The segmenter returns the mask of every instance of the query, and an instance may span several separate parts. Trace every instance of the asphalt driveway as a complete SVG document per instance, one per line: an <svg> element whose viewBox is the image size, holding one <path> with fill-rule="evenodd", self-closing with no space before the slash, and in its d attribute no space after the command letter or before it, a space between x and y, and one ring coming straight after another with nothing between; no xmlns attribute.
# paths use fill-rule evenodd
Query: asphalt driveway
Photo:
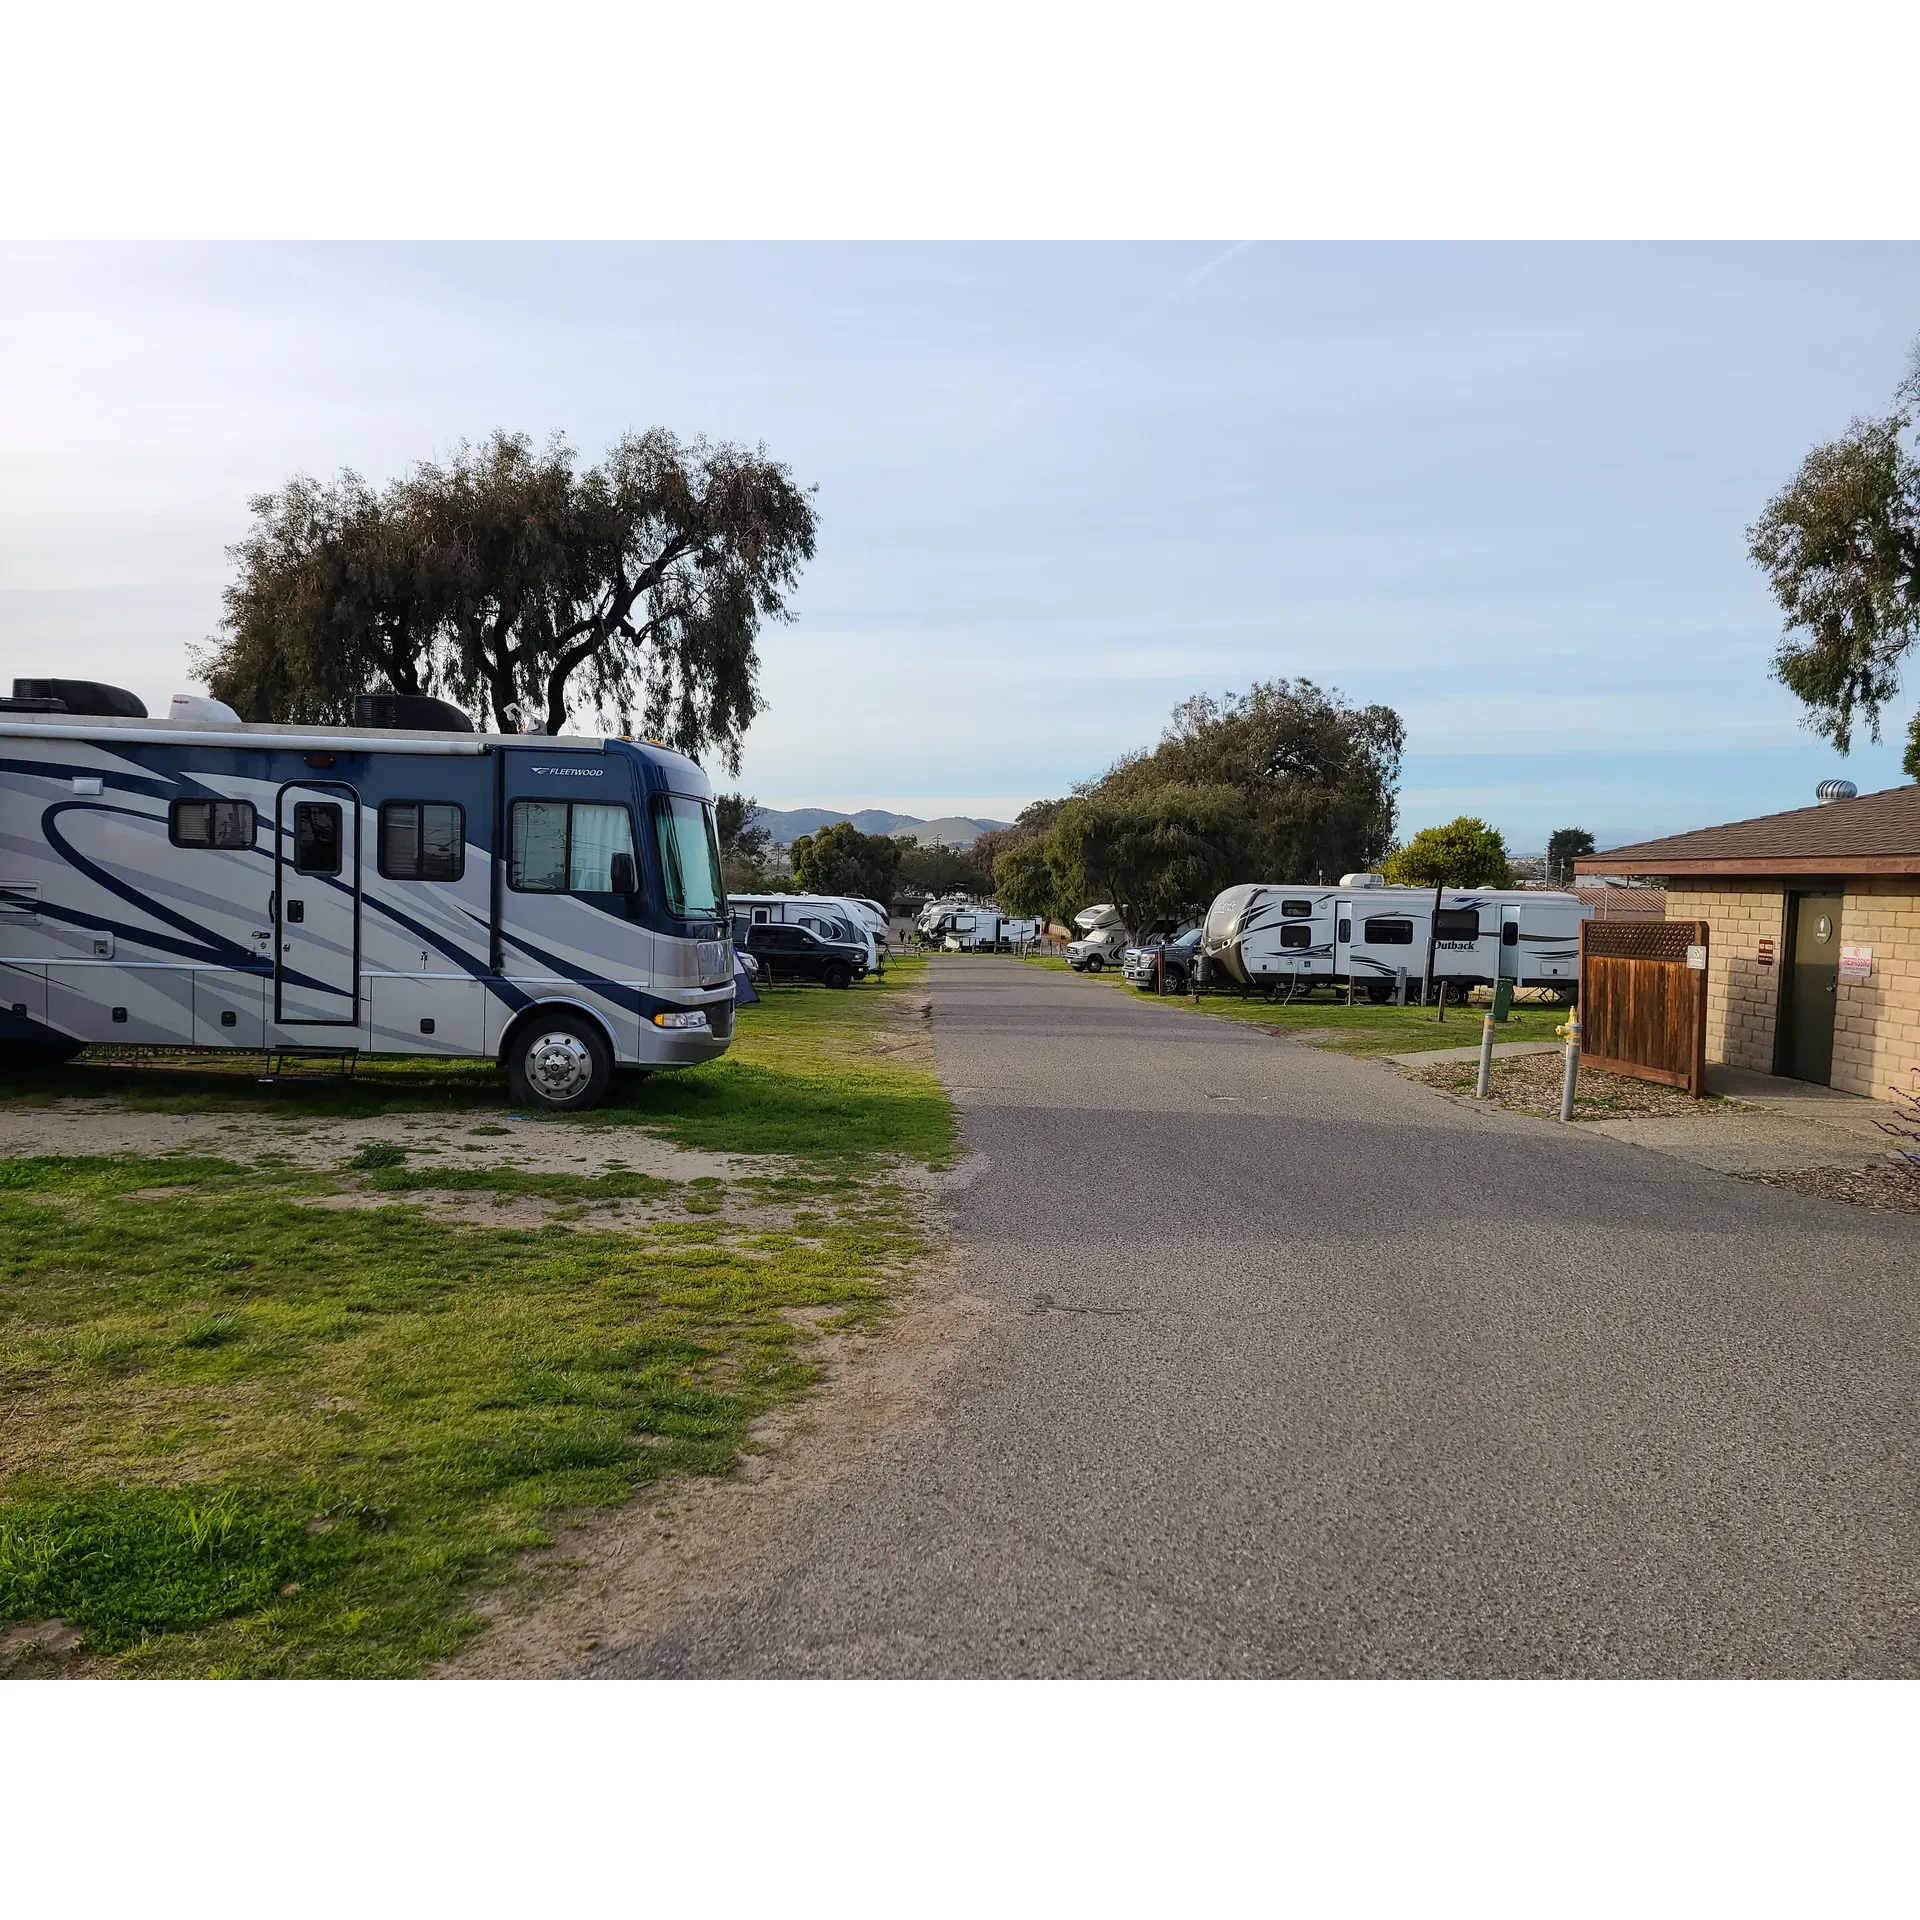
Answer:
<svg viewBox="0 0 1920 1920"><path fill-rule="evenodd" d="M994 1304L926 1422L895 1437L806 1512L747 1583L698 1606L658 1639L602 1653L596 1673L807 1675L1908 1675L1920 1670L1920 1223L1760 1187L1616 1140L1460 1106L1368 1064L1011 961L935 961L935 1047L980 1174L960 1198L970 1288Z"/></svg>

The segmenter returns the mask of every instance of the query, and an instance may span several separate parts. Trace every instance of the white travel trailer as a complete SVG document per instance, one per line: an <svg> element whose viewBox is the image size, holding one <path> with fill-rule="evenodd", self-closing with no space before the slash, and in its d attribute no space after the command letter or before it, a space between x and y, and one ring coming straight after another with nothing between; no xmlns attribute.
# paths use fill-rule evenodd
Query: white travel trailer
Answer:
<svg viewBox="0 0 1920 1920"><path fill-rule="evenodd" d="M1356 991L1377 1002L1396 997L1404 977L1409 994L1418 998L1430 964L1433 987L1444 981L1459 991L1509 978L1516 986L1570 988L1578 978L1578 924L1592 912L1571 894L1508 890L1387 887L1377 875L1346 875L1337 888L1253 884L1225 890L1207 913L1202 955L1235 983L1288 992L1351 981Z"/></svg>
<svg viewBox="0 0 1920 1920"><path fill-rule="evenodd" d="M1415 987L1427 974L1430 953L1432 986L1445 982L1463 990L1508 979L1518 987L1571 989L1578 983L1579 925L1593 910L1570 893L1518 890L1389 887L1373 875L1343 876L1341 912L1336 931L1335 973L1380 1000L1393 996L1402 970Z"/></svg>
<svg viewBox="0 0 1920 1920"><path fill-rule="evenodd" d="M1198 956L1222 967L1237 983L1293 993L1332 981L1336 972L1335 949L1342 893L1337 888L1253 885L1229 888L1213 901L1203 924Z"/></svg>
<svg viewBox="0 0 1920 1920"><path fill-rule="evenodd" d="M943 918L945 949L952 952L1009 950L1017 944L1038 938L1038 921L1007 916L990 907L966 907Z"/></svg>
<svg viewBox="0 0 1920 1920"><path fill-rule="evenodd" d="M176 701L177 719L151 720L134 696L80 681L15 681L15 698L0 702L0 1048L18 1057L65 1058L89 1041L255 1051L434 1055L501 1060L518 1103L566 1111L599 1104L620 1068L659 1070L716 1058L731 1040L736 990L708 778L691 759L628 739L481 735L445 703L369 695L356 704L355 726L246 725L215 701Z"/></svg>

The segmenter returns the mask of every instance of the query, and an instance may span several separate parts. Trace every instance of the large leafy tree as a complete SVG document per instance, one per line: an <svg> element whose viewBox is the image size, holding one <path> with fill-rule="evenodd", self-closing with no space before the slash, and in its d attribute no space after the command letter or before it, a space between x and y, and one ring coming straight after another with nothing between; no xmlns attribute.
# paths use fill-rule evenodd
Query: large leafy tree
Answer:
<svg viewBox="0 0 1920 1920"><path fill-rule="evenodd" d="M812 835L799 836L789 849L794 873L804 890L831 896L871 898L888 903L901 867L904 848L886 835L867 835L847 821L830 824Z"/></svg>
<svg viewBox="0 0 1920 1920"><path fill-rule="evenodd" d="M1081 904L1110 900L1130 925L1199 912L1225 887L1246 875L1251 835L1242 792L1227 785L1191 786L1171 782L1143 791L1118 794L1099 792L1066 803L1044 841L1045 859L1058 893Z"/></svg>
<svg viewBox="0 0 1920 1920"><path fill-rule="evenodd" d="M717 749L733 768L745 729L759 709L757 640L762 624L786 618L800 566L814 553L815 514L807 493L762 452L651 432L623 438L599 464L582 469L561 439L537 451L526 437L502 432L375 491L350 473L330 488L302 478L253 503L255 526L234 551L240 574L227 593L222 632L198 662L212 689L251 719L342 719L359 690L440 691L489 712L499 729L564 731L574 711L637 718L649 733L691 754Z"/></svg>
<svg viewBox="0 0 1920 1920"><path fill-rule="evenodd" d="M392 490L379 494L350 470L329 485L298 476L279 492L252 499L253 525L231 552L239 575L224 591L223 638L197 655L195 665L216 693L249 719L341 723L350 719L354 695L373 688L416 694L431 687L438 611L437 564L418 525Z"/></svg>
<svg viewBox="0 0 1920 1920"><path fill-rule="evenodd" d="M1481 819L1462 815L1446 825L1423 829L1413 835L1408 844L1391 852L1382 869L1389 884L1470 887L1507 887L1513 879L1502 835Z"/></svg>
<svg viewBox="0 0 1920 1920"><path fill-rule="evenodd" d="M1895 410L1880 419L1855 419L1843 435L1810 451L1793 479L1768 504L1748 533L1751 555L1765 569L1787 626L1773 663L1775 676L1806 704L1808 723L1844 753L1850 751L1855 725L1863 720L1877 741L1882 710L1898 694L1903 662L1920 631L1920 463L1912 446L1913 409L1920 401L1919 366L1897 393ZM1920 779L1920 720L1910 724L1905 771Z"/></svg>
<svg viewBox="0 0 1920 1920"><path fill-rule="evenodd" d="M1236 876L1308 880L1373 867L1393 842L1404 728L1395 710L1382 704L1356 708L1306 678L1254 684L1245 695L1195 696L1177 708L1157 748L1121 761L1091 791L1104 799L1131 796L1167 786L1229 787L1241 796L1249 871Z"/></svg>
<svg viewBox="0 0 1920 1920"><path fill-rule="evenodd" d="M759 804L749 796L737 792L716 795L715 812L724 884L733 892L768 892L773 878L771 836L768 828L756 824Z"/></svg>
<svg viewBox="0 0 1920 1920"><path fill-rule="evenodd" d="M1552 885L1563 888L1570 885L1574 877L1573 864L1575 860L1595 853L1595 839L1589 831L1579 828L1567 828L1554 831L1549 837L1546 852L1546 877Z"/></svg>
<svg viewBox="0 0 1920 1920"><path fill-rule="evenodd" d="M1049 920L1068 917L1074 909L1066 905L1060 883L1053 872L1043 836L1027 836L1003 848L993 864L993 891L1002 909L1013 914Z"/></svg>

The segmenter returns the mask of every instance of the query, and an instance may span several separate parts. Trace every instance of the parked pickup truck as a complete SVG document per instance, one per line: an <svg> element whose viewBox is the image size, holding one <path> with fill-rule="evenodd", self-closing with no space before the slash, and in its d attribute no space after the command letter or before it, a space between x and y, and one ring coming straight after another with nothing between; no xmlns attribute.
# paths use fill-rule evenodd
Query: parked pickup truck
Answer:
<svg viewBox="0 0 1920 1920"><path fill-rule="evenodd" d="M1146 992L1162 987L1166 992L1184 994L1190 991L1200 931L1197 927L1165 940L1156 936L1128 948L1123 958L1122 975L1128 982Z"/></svg>
<svg viewBox="0 0 1920 1920"><path fill-rule="evenodd" d="M737 944L759 964L758 980L764 984L812 979L829 988L845 988L867 971L868 948L865 940L829 940L805 926L763 922L742 927L736 922Z"/></svg>

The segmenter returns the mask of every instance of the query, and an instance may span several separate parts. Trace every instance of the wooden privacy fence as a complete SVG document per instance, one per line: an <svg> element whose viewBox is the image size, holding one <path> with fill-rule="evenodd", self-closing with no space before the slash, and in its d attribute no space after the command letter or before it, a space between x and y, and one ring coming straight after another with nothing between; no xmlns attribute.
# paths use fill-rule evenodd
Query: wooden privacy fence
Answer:
<svg viewBox="0 0 1920 1920"><path fill-rule="evenodd" d="M1698 1098L1705 1092L1706 967L1688 965L1690 947L1703 963L1709 935L1705 921L1589 922L1580 926L1580 1008L1582 1060L1595 1068L1679 1087Z"/></svg>

